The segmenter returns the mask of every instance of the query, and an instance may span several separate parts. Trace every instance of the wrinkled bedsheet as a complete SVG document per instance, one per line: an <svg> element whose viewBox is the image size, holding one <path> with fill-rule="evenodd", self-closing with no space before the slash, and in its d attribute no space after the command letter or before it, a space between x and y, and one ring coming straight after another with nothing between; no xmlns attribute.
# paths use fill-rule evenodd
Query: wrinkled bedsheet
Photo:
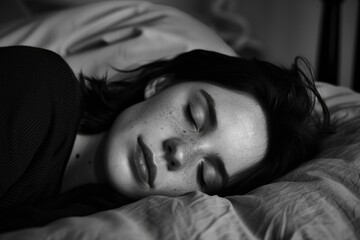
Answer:
<svg viewBox="0 0 360 240"><path fill-rule="evenodd" d="M0 235L0 239L78 239L167 239L171 240L182 239L309 239L360 239L360 95L344 87L337 87L318 82L318 87L330 109L332 120L338 128L337 133L328 139L324 149L318 157L270 184L260 187L245 195L222 198L217 196L210 196L200 192L195 192L176 197L152 196L119 208L84 217L72 217L56 221L44 227L27 229ZM203 25L175 10L145 3L123 5L114 2L95 7L85 6L53 15L44 16L28 22L19 21L7 29L0 28L0 45L22 44L27 45L40 46L54 50L64 56L74 70L79 71L81 67L88 74L101 74L107 71L112 63L118 67L129 66L140 59L150 59L160 57L170 57L174 54L194 48L209 48L230 54L234 53ZM185 31L184 27L172 28L171 25L179 26L189 20L204 33L203 38L192 29ZM105 33L117 29L141 29L141 35L127 35L126 30L114 35ZM185 18L184 22L177 20L172 22L171 17ZM54 33L56 29L61 29L65 36ZM122 21L112 20L110 16L119 16ZM103 34L98 34L100 29L105 29ZM168 39L164 42L156 42L160 39ZM91 45L92 41L103 44ZM159 13L166 18L154 16ZM154 20L146 23L145 18ZM64 23L59 27L60 19Z"/></svg>

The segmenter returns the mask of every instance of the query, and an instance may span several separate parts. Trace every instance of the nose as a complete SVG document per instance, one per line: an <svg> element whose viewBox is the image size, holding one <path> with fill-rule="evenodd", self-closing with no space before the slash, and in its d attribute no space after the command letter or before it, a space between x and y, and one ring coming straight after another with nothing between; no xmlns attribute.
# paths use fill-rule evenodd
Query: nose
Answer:
<svg viewBox="0 0 360 240"><path fill-rule="evenodd" d="M190 164L191 159L196 160L199 156L199 148L198 144L195 143L195 141L190 141L179 138L169 138L164 141L163 145L165 153L165 158L167 162L168 169L171 171L174 171L182 169L186 164Z"/></svg>

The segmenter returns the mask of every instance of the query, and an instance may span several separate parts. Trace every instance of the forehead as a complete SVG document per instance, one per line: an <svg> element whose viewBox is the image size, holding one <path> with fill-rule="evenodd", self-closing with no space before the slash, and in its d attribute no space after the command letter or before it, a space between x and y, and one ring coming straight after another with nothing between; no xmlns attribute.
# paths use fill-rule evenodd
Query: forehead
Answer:
<svg viewBox="0 0 360 240"><path fill-rule="evenodd" d="M177 86L178 90L186 92L187 96L191 97L199 94L200 89L205 90L213 98L215 105L218 125L215 131L206 139L209 143L213 152L220 156L224 163L227 173L231 176L258 162L265 154L267 143L267 137L266 120L265 115L259 103L253 97L246 93L234 90L227 89L213 84L200 82L190 82L186 83L182 83Z"/></svg>

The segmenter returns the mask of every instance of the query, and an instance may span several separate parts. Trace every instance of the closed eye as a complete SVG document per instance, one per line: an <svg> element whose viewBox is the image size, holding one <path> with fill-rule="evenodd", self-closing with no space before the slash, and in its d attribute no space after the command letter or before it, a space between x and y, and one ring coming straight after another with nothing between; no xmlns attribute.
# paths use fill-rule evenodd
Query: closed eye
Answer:
<svg viewBox="0 0 360 240"><path fill-rule="evenodd" d="M189 121L195 126L196 130L197 131L199 132L203 130L203 127L206 119L205 118L205 114L203 110L199 105L200 104L195 104L191 102L188 105L187 109L187 113L189 118Z"/></svg>
<svg viewBox="0 0 360 240"><path fill-rule="evenodd" d="M201 190L204 192L211 192L216 190L220 188L223 184L223 180L221 176L217 171L213 165L205 160L206 161L202 161L200 165L199 164L198 177L197 175L199 185Z"/></svg>
<svg viewBox="0 0 360 240"><path fill-rule="evenodd" d="M205 180L204 179L204 166L203 162L201 162L198 168L197 177L198 184L200 187L201 191L205 192L207 187L206 184Z"/></svg>
<svg viewBox="0 0 360 240"><path fill-rule="evenodd" d="M198 127L196 122L193 116L191 108L191 104L190 103L186 105L185 111L185 115L187 120L192 126L193 127L194 127L197 132L198 128Z"/></svg>

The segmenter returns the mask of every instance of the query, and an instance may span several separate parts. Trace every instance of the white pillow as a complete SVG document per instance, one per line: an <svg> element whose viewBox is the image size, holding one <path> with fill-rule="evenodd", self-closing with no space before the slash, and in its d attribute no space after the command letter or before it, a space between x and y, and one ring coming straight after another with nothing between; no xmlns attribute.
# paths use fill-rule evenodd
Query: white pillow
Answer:
<svg viewBox="0 0 360 240"><path fill-rule="evenodd" d="M108 72L108 78L117 73L111 67L121 69L166 57L170 57L196 48L211 50L230 55L236 55L234 51L218 36L207 26L186 14L174 8L138 1L103 1L105 2L94 3L40 16L32 17L3 25L0 29L0 46L19 45L34 46L52 50L61 55L69 64L76 74L81 71L89 75L103 75Z"/></svg>

